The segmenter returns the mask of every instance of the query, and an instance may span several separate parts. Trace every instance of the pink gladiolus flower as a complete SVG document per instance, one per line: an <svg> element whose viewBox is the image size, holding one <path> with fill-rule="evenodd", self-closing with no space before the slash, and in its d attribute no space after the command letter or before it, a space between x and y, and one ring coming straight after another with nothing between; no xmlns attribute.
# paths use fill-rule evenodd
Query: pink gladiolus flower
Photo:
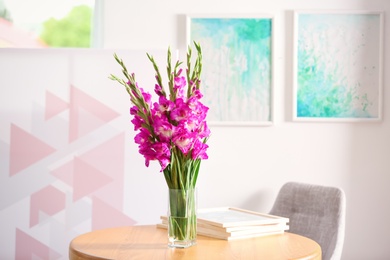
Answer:
<svg viewBox="0 0 390 260"><path fill-rule="evenodd" d="M151 137L150 132L146 129L142 128L140 131L134 138L135 143L139 144L140 146L146 144L144 143L149 143L149 138Z"/></svg>
<svg viewBox="0 0 390 260"><path fill-rule="evenodd" d="M152 97L151 94L147 93L149 92L144 92L144 91L141 87L140 89L144 99L146 102L146 103L150 104L151 102Z"/></svg>
<svg viewBox="0 0 390 260"><path fill-rule="evenodd" d="M158 161L159 161L161 166L161 170L159 171L163 171L170 162L170 157L171 155L169 145L168 147L167 143L162 142L158 142L158 143L153 144L152 148L153 148L156 154L156 157Z"/></svg>
<svg viewBox="0 0 390 260"><path fill-rule="evenodd" d="M183 100L184 99L179 98L177 100L176 98L175 106L172 110L170 115L171 119L177 122L181 121L186 119L189 113L191 113L191 110Z"/></svg>
<svg viewBox="0 0 390 260"><path fill-rule="evenodd" d="M174 82L175 82L174 87L175 92L177 93L177 97L184 97L184 89L186 86L186 82L185 77L175 77Z"/></svg>
<svg viewBox="0 0 390 260"><path fill-rule="evenodd" d="M207 155L206 151L208 147L208 145L198 140L196 140L193 147L192 151L191 156L193 160L200 159L208 159L208 155Z"/></svg>
<svg viewBox="0 0 390 260"><path fill-rule="evenodd" d="M202 121L206 119L207 113L209 109L208 107L204 105L196 99L195 98L191 98L188 103L193 113L197 118L198 116L198 121Z"/></svg>
<svg viewBox="0 0 390 260"><path fill-rule="evenodd" d="M142 125L144 122L144 120L140 117L136 115L131 121L132 122L134 126L134 130L136 131L140 129L142 129Z"/></svg>
<svg viewBox="0 0 390 260"><path fill-rule="evenodd" d="M209 137L211 132L210 131L210 130L207 125L207 122L206 121L202 121L199 126L198 130L199 138L204 138Z"/></svg>
<svg viewBox="0 0 390 260"><path fill-rule="evenodd" d="M159 96L162 96L163 95L163 91L161 86L157 84L155 84L155 90L154 88L155 93Z"/></svg>
<svg viewBox="0 0 390 260"><path fill-rule="evenodd" d="M170 158L163 157L165 158L160 158L158 159L161 166L161 168L160 172L164 171L164 170L170 163Z"/></svg>
<svg viewBox="0 0 390 260"><path fill-rule="evenodd" d="M137 115L139 110L137 106L132 106L130 109L130 114L134 116Z"/></svg>
<svg viewBox="0 0 390 260"><path fill-rule="evenodd" d="M172 140L177 147L182 151L182 153L186 155L190 149L192 144L193 138L193 136L184 130L182 129L178 130L180 131L176 131L174 135Z"/></svg>
<svg viewBox="0 0 390 260"><path fill-rule="evenodd" d="M193 91L193 97L194 97L199 100L200 99L204 96L203 95L200 91L201 90L195 89L197 90Z"/></svg>
<svg viewBox="0 0 390 260"><path fill-rule="evenodd" d="M197 122L195 117L193 116L192 116L187 120L183 121L184 128L189 132L193 132L196 131L197 127L198 127L197 124L199 122Z"/></svg>
<svg viewBox="0 0 390 260"><path fill-rule="evenodd" d="M156 154L154 150L150 148L152 146L145 145L141 145L139 149L139 153L143 155L145 159L145 164L148 168L150 161L156 160Z"/></svg>
<svg viewBox="0 0 390 260"><path fill-rule="evenodd" d="M169 100L165 97L164 96L160 96L159 99L159 103L154 103L158 105L158 108L160 112L162 112L171 111L174 107L175 103Z"/></svg>
<svg viewBox="0 0 390 260"><path fill-rule="evenodd" d="M167 121L161 119L159 120L154 120L154 130L156 134L160 137L160 140L165 141L169 141L171 138L174 130L174 126Z"/></svg>

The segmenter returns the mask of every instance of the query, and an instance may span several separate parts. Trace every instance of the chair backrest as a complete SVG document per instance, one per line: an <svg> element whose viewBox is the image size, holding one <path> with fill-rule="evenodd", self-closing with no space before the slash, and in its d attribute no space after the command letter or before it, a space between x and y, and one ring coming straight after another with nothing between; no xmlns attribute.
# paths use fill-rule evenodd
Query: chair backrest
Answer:
<svg viewBox="0 0 390 260"><path fill-rule="evenodd" d="M293 233L299 234L310 238L317 242L321 247L323 260L333 260L340 259L344 242L346 201L344 191L335 187L329 187L317 185L293 182L288 182L282 186L271 210L270 214L289 218L289 231Z"/></svg>

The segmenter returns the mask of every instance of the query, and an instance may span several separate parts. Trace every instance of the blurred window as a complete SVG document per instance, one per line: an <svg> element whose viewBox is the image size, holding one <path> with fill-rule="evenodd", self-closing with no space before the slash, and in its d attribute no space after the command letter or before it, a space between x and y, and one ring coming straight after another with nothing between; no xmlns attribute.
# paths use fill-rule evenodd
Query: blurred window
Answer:
<svg viewBox="0 0 390 260"><path fill-rule="evenodd" d="M103 0L4 0L0 0L0 48L50 48L61 47L80 48L101 47L98 32L100 28L97 28L99 17L96 17L98 6Z"/></svg>

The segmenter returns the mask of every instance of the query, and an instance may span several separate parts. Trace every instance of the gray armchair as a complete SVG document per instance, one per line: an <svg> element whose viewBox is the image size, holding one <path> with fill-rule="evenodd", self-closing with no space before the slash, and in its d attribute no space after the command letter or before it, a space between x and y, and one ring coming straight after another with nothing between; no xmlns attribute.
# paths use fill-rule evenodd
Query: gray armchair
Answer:
<svg viewBox="0 0 390 260"><path fill-rule="evenodd" d="M317 242L322 247L322 260L337 260L341 259L341 255L344 242L345 224L346 201L344 192L340 188L292 182L288 182L282 186L271 210L270 214L289 218L289 232L299 234L310 238Z"/></svg>

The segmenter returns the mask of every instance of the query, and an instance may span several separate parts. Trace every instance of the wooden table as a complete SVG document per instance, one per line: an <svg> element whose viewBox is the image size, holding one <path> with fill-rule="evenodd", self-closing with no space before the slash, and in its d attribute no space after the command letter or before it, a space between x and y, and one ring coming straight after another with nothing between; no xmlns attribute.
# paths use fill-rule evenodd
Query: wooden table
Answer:
<svg viewBox="0 0 390 260"><path fill-rule="evenodd" d="M245 239L229 241L216 239L198 235L196 245L186 249L178 249L168 248L167 230L159 228L153 225L145 226L133 226L112 228L94 231L79 236L71 241L69 249L69 260L94 259L198 259L204 260L210 259L214 260L221 259L225 260L230 259L264 259L268 260L279 259L312 259L321 260L321 248L316 242L308 238L298 235L286 232L281 234Z"/></svg>

